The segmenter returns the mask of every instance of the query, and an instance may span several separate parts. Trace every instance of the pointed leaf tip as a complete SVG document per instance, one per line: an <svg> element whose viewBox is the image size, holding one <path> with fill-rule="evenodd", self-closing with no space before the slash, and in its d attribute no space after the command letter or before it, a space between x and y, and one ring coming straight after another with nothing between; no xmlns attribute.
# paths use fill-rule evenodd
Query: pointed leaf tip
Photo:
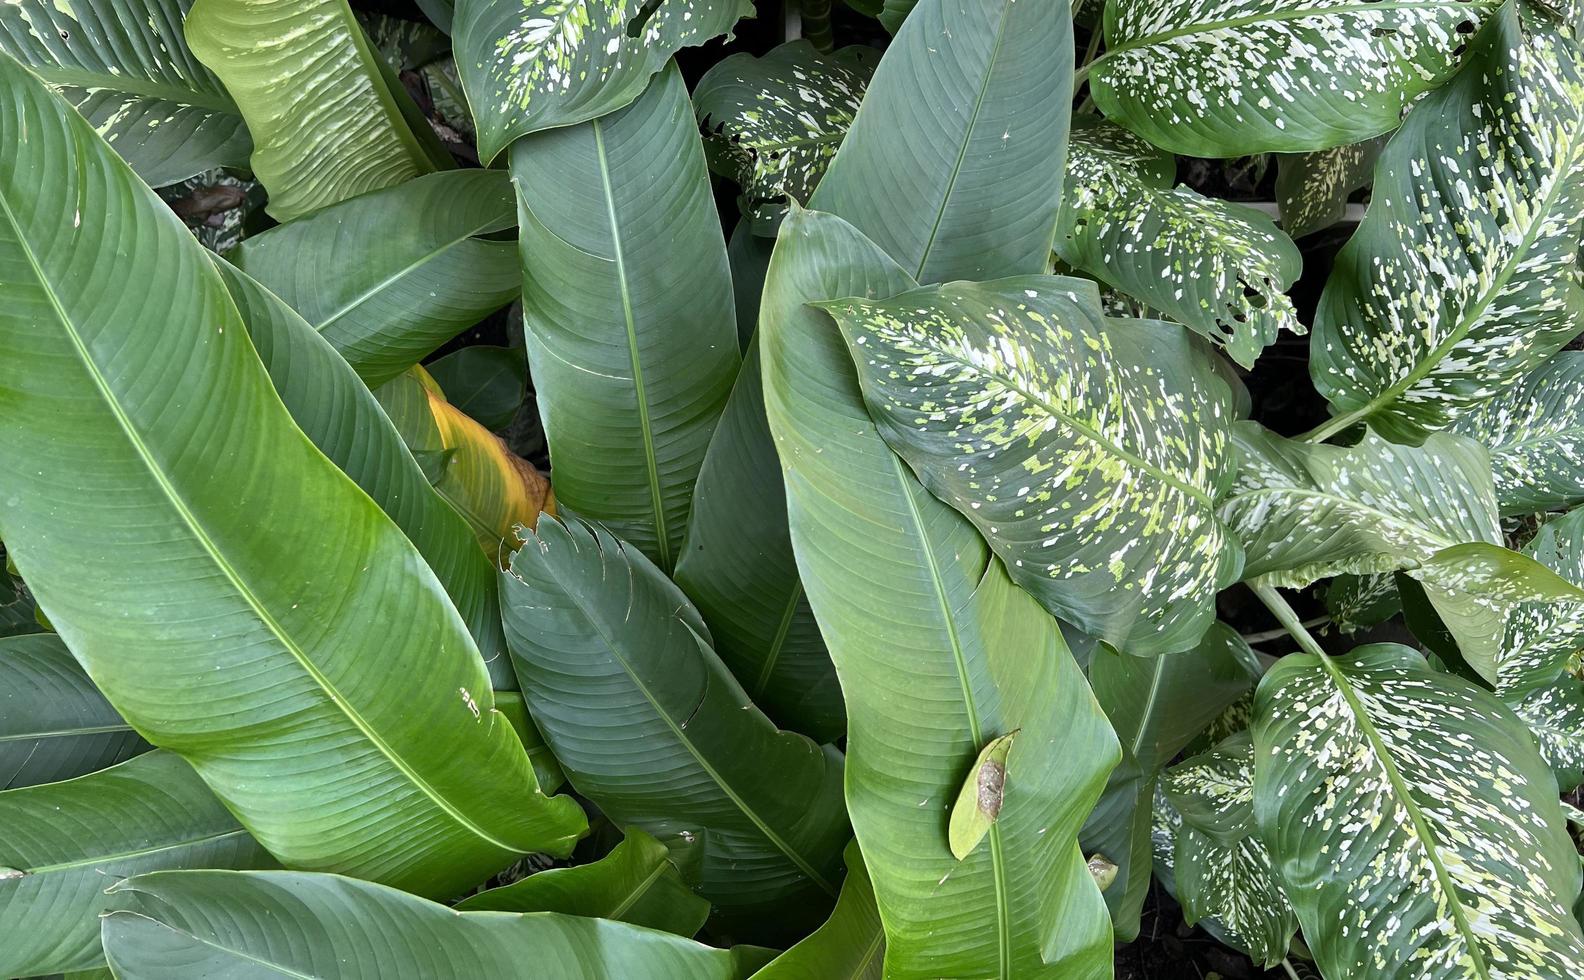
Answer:
<svg viewBox="0 0 1584 980"><path fill-rule="evenodd" d="M950 813L948 833L950 850L959 861L965 859L987 834L999 815L1004 797L1007 761L1017 730L992 740L980 752L958 795Z"/></svg>

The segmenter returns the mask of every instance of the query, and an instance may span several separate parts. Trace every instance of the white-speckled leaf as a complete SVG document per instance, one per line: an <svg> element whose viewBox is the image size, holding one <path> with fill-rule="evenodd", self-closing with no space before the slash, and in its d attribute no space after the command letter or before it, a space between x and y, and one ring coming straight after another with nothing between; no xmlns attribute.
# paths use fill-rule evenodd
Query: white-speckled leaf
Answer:
<svg viewBox="0 0 1584 980"><path fill-rule="evenodd" d="M1584 683L1574 676L1565 675L1552 681L1549 685L1518 698L1506 699L1515 712L1529 727L1535 738L1541 754L1552 770L1561 791L1570 792L1584 780Z"/></svg>
<svg viewBox="0 0 1584 980"><path fill-rule="evenodd" d="M1495 660L1495 685L1504 699L1514 700L1549 686L1564 671L1578 651L1584 648L1584 609L1575 604L1524 603L1514 608L1506 618L1502 647ZM1523 548L1524 553L1572 582L1584 582L1584 510L1578 510L1547 524Z"/></svg>
<svg viewBox="0 0 1584 980"><path fill-rule="evenodd" d="M1214 499L1232 478L1228 461L1232 395L1195 339L1170 324L1102 319L1094 284L1060 277L1026 276L982 284L956 283L916 290L884 301L846 300L821 304L835 316L852 350L867 402L882 434L932 492L957 508L982 531L1015 580L1056 615L1099 638L1142 656L1192 647L1214 619L1213 594L1236 578L1242 561L1238 546L1215 516Z"/></svg>
<svg viewBox="0 0 1584 980"><path fill-rule="evenodd" d="M693 93L693 104L704 138L705 153L712 171L735 181L741 190L739 205L761 234L773 234L773 225L785 212L788 197L805 204L833 158L855 116L879 57L874 49L862 46L847 47L831 55L822 54L808 40L798 39L777 47L760 59L741 52L718 62L700 79Z"/></svg>
<svg viewBox="0 0 1584 980"><path fill-rule="evenodd" d="M1349 196L1369 183L1377 160L1386 142L1385 136L1361 142L1303 154L1284 154L1279 158L1275 189L1282 227L1295 239L1333 226L1344 217Z"/></svg>
<svg viewBox="0 0 1584 980"><path fill-rule="evenodd" d="M1302 152L1357 142L1396 128L1403 108L1452 73L1478 24L1500 6L1500 0L1111 0L1106 12L1107 53L1096 63L1090 82L1097 106L1108 116L1172 152L1205 157L1237 157L1267 151Z"/></svg>
<svg viewBox="0 0 1584 980"><path fill-rule="evenodd" d="M1382 572L1359 575L1344 574L1336 577L1326 589L1325 602L1334 626L1341 632L1350 634L1377 625L1401 611L1402 605L1393 573Z"/></svg>
<svg viewBox="0 0 1584 980"><path fill-rule="evenodd" d="M1075 125L1070 136L1065 197L1054 248L1064 262L1149 305L1219 344L1238 363L1248 369L1283 328L1299 334L1306 332L1285 292L1301 273L1302 259L1295 245L1267 216L1251 208L1204 196L1185 186L1172 187L1176 161L1120 127L1101 122Z"/></svg>
<svg viewBox="0 0 1584 980"><path fill-rule="evenodd" d="M240 113L221 83L188 51L181 22L192 0L6 0L0 3L0 51L21 61L68 99L145 182L156 187L175 183L214 167L246 167L252 144Z"/></svg>
<svg viewBox="0 0 1584 980"><path fill-rule="evenodd" d="M1266 677L1255 700L1255 811L1260 831L1321 971L1326 977L1501 978L1560 978L1584 975L1584 940L1569 908L1580 887L1579 860L1566 830L1551 775L1523 724L1493 696L1459 678L1434 672L1414 650L1377 644L1325 662L1308 653L1283 658Z"/></svg>
<svg viewBox="0 0 1584 980"><path fill-rule="evenodd" d="M474 116L481 158L491 160L517 138L536 131L584 122L620 109L635 100L676 51L729 33L739 19L755 14L750 0L480 0L457 0L453 30L457 67Z"/></svg>
<svg viewBox="0 0 1584 980"><path fill-rule="evenodd" d="M1451 430L1486 445L1491 454L1498 501L1504 516L1568 507L1584 501L1584 352L1564 351L1526 377L1454 421Z"/></svg>
<svg viewBox="0 0 1584 980"><path fill-rule="evenodd" d="M1248 835L1253 829L1252 795L1253 753L1252 742L1245 731L1231 736L1208 751L1185 761L1164 772L1161 786L1167 798L1186 823L1219 841L1231 843Z"/></svg>
<svg viewBox="0 0 1584 980"><path fill-rule="evenodd" d="M1362 419L1393 440L1415 442L1516 382L1584 329L1584 293L1577 261L1580 228L1584 218L1584 87L1576 48L1538 15L1524 18L1510 4L1478 37L1458 78L1417 105L1379 160L1368 215L1340 255L1317 312L1311 354L1312 380L1341 416L1327 426L1330 432Z"/></svg>

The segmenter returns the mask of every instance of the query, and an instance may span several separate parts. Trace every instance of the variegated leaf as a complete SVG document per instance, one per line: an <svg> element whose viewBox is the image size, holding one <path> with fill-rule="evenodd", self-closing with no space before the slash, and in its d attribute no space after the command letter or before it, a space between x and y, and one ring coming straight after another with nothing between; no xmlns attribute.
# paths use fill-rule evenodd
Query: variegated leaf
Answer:
<svg viewBox="0 0 1584 980"><path fill-rule="evenodd" d="M1386 142L1384 137L1303 154L1282 155L1277 164L1276 195L1283 228L1295 239L1335 225L1345 215L1348 197L1369 183L1377 160Z"/></svg>
<svg viewBox="0 0 1584 980"><path fill-rule="evenodd" d="M1243 732L1231 736L1208 751L1167 770L1162 779L1162 788L1175 809L1189 825L1223 843L1231 843L1248 835L1253 829L1252 794L1253 748L1247 733Z"/></svg>
<svg viewBox="0 0 1584 980"><path fill-rule="evenodd" d="M1396 587L1394 574L1383 572L1358 575L1345 574L1336 577L1326 589L1325 602L1334 626L1342 633L1354 633L1375 626L1401 611L1401 598Z"/></svg>
<svg viewBox="0 0 1584 980"><path fill-rule="evenodd" d="M633 102L677 51L729 33L738 20L755 13L750 0L507 0L457 0L453 30L457 67L474 116L481 159L490 161L518 137L541 130L580 123L611 113Z"/></svg>
<svg viewBox="0 0 1584 980"><path fill-rule="evenodd" d="M1284 328L1298 334L1306 332L1285 292L1300 275L1302 259L1292 241L1263 214L1248 207L1206 197L1185 186L1173 187L1175 161L1124 129L1105 123L1075 125L1070 136L1065 199L1054 248L1063 261L1138 299L1221 345L1235 361L1247 369Z"/></svg>
<svg viewBox="0 0 1584 980"><path fill-rule="evenodd" d="M1269 672L1257 695L1253 734L1256 752L1255 810L1260 832L1325 977L1504 978L1572 977L1584 974L1584 937L1569 908L1580 887L1579 861L1557 804L1554 781L1521 722L1494 697L1462 679L1431 670L1416 652L1401 646L1375 644L1333 660L1306 654L1285 657Z"/></svg>
<svg viewBox="0 0 1584 980"><path fill-rule="evenodd" d="M1536 740L1540 753L1552 770L1562 791L1570 792L1584 781L1584 683L1572 675L1563 675L1544 687L1508 701L1514 711L1529 727Z"/></svg>
<svg viewBox="0 0 1584 980"><path fill-rule="evenodd" d="M1213 594L1236 578L1242 561L1238 546L1215 516L1214 498L1231 480L1227 457L1232 395L1203 350L1177 327L1148 321L1104 321L1093 283L1055 277L1030 276L928 287L878 302L853 299L821 304L835 316L852 349L867 402L882 434L932 491L973 521L1019 583L1058 616L1119 647L1143 655L1192 647L1214 619Z"/></svg>
<svg viewBox="0 0 1584 980"><path fill-rule="evenodd" d="M1396 128L1403 108L1451 74L1479 23L1500 6L1500 0L1424 0L1382 3L1377 0L1111 0L1106 13L1107 53L1097 61L1090 81L1095 100L1103 112L1157 145L1177 153L1207 157L1236 157L1266 151L1301 152L1358 142Z"/></svg>
<svg viewBox="0 0 1584 980"><path fill-rule="evenodd" d="M754 220L758 233L773 234L773 225L785 212L788 197L804 205L837 151L854 118L878 59L874 49L856 45L826 56L805 39L782 44L760 59L741 52L716 63L699 81L693 92L693 105L703 133L706 156L712 171L735 181L741 190L739 202L745 216Z"/></svg>
<svg viewBox="0 0 1584 980"><path fill-rule="evenodd" d="M1339 257L1316 314L1310 375L1339 415L1316 433L1328 435L1362 419L1393 440L1415 442L1517 381L1584 329L1584 294L1577 260L1580 229L1584 219L1584 86L1577 47L1541 18L1508 5L1478 37L1458 78L1418 104L1380 158L1368 215Z"/></svg>
<svg viewBox="0 0 1584 980"><path fill-rule="evenodd" d="M1509 386L1455 421L1450 429L1485 445L1491 453L1498 502L1504 516L1572 506L1584 501L1584 352L1564 351L1517 383Z"/></svg>
<svg viewBox="0 0 1584 980"><path fill-rule="evenodd" d="M1584 610L1573 604L1525 603L1514 608L1506 618L1503 642L1495 660L1495 682L1498 693L1510 702L1546 688L1567 668L1571 659L1584 647ZM1584 583L1584 510L1578 510L1547 524L1524 546L1524 553L1568 580Z"/></svg>

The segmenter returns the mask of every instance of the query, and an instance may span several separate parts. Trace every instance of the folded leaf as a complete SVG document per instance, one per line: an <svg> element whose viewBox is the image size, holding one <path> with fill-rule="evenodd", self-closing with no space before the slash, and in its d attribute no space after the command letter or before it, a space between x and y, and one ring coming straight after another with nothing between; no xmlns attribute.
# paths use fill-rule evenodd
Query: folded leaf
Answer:
<svg viewBox="0 0 1584 980"><path fill-rule="evenodd" d="M694 0L533 0L505 4L482 0L458 0L453 31L460 73L477 124L480 158L489 162L517 138L538 131L586 122L623 108L639 97L676 52L730 32L738 20L755 14L750 0L700 4Z"/></svg>
<svg viewBox="0 0 1584 980"><path fill-rule="evenodd" d="M0 419L0 534L50 619L107 699L150 741L184 756L265 848L295 866L340 869L439 895L462 890L530 850L567 852L586 824L574 801L542 798L518 739L494 712L483 660L438 580L393 522L295 427L275 392L217 271L177 217L130 172L75 112L9 59L0 59L0 346L0 387L8 404ZM78 288L87 274L100 288Z"/></svg>
<svg viewBox="0 0 1584 980"><path fill-rule="evenodd" d="M700 465L740 364L729 266L691 107L678 69L663 70L643 96L625 109L589 123L534 136L515 144L510 162L519 200L524 316L529 362L561 503L581 516L602 522L669 572L675 566Z"/></svg>
<svg viewBox="0 0 1584 980"><path fill-rule="evenodd" d="M103 891L121 877L148 871L183 867L253 868L274 866L270 858L209 791L187 763L167 752L151 752L97 773L62 782L0 792L0 936L0 975L29 976L91 968L104 962L100 946L98 915L108 904Z"/></svg>
<svg viewBox="0 0 1584 980"><path fill-rule="evenodd" d="M1584 291L1575 267L1584 213L1584 88L1576 47L1535 15L1521 27L1518 8L1509 3L1478 36L1457 79L1416 106L1379 159L1369 212L1338 258L1316 315L1310 375L1339 415L1321 431L1330 432L1362 419L1392 440L1416 442L1529 373L1584 329Z"/></svg>
<svg viewBox="0 0 1584 980"><path fill-rule="evenodd" d="M948 842L954 856L962 860L988 836L999 814L1004 800L1009 755L1017 733L1013 731L990 740L970 767L957 796L950 806Z"/></svg>
<svg viewBox="0 0 1584 980"><path fill-rule="evenodd" d="M0 638L0 791L69 779L103 769L149 750L148 744L126 723L93 684L57 636L43 633Z"/></svg>
<svg viewBox="0 0 1584 980"><path fill-rule="evenodd" d="M926 487L962 512L983 532L1015 581L1060 617L1101 639L1140 655L1190 649L1214 619L1213 595L1238 577L1240 550L1216 516L1214 498L1233 477L1226 463L1232 396L1206 353L1174 326L1146 321L1104 321L1092 285L1079 280L1039 276L929 287L881 301L847 300L820 304L835 316L852 350L867 401L881 433L918 474Z"/></svg>
<svg viewBox="0 0 1584 980"><path fill-rule="evenodd" d="M1584 500L1584 352L1563 351L1522 379L1508 386L1455 420L1450 430L1479 442L1490 451L1498 501L1503 516L1575 506Z"/></svg>
<svg viewBox="0 0 1584 980"><path fill-rule="evenodd" d="M513 243L479 238L514 226L513 197L506 175L498 171L468 170L426 176L351 200L247 238L227 258L288 303L335 347L371 388L413 366L438 347L514 299L520 290L520 276Z"/></svg>
<svg viewBox="0 0 1584 980"><path fill-rule="evenodd" d="M769 273L761 318L767 412L786 476L791 536L808 594L841 679L848 713L847 802L886 924L885 973L890 977L1015 976L1087 977L1110 974L1112 951L1106 909L1074 839L1119 752L1052 619L1012 584L970 524L925 491L888 448L871 422L839 332L821 312L804 304L845 295L889 296L913 285L909 276L853 228L834 216L795 209L783 223ZM985 842L959 863L948 848L948 809L981 747L993 737L1021 729L1000 812Z"/></svg>
<svg viewBox="0 0 1584 980"><path fill-rule="evenodd" d="M1344 218L1349 198L1356 192L1369 184L1386 139L1382 137L1308 153L1283 155L1278 159L1275 191L1283 228L1295 239L1332 227Z"/></svg>
<svg viewBox="0 0 1584 980"><path fill-rule="evenodd" d="M1360 647L1344 658L1325 659L1305 653L1282 658L1261 683L1255 708L1255 811L1260 830L1321 972L1326 976L1527 977L1575 976L1584 971L1584 938L1568 907L1580 891L1580 864L1557 804L1554 783L1525 727L1495 698L1464 680L1431 670L1416 651L1391 644Z"/></svg>
<svg viewBox="0 0 1584 980"><path fill-rule="evenodd" d="M224 87L188 50L181 23L192 0L11 0L0 7L0 50L26 65L66 97L150 186L170 185L214 167L246 167L252 144L239 110Z"/></svg>
<svg viewBox="0 0 1584 980"><path fill-rule="evenodd" d="M1260 152L1317 150L1357 142L1396 128L1403 109L1452 74L1478 25L1500 7L1500 0L1415 0L1409 3L1368 0L1112 0L1105 12L1107 51L1095 64L1089 81L1095 102L1106 115L1172 153L1204 157L1238 157Z"/></svg>
<svg viewBox="0 0 1584 980"><path fill-rule="evenodd" d="M824 924L755 974L752 980L881 980L884 974L884 934L872 883L855 840L848 845L844 855L847 871L836 907Z"/></svg>

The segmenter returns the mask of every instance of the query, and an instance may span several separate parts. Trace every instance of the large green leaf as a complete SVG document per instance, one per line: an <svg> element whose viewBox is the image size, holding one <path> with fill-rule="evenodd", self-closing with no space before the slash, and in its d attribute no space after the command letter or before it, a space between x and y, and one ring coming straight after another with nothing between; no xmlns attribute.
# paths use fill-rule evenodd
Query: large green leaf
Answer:
<svg viewBox="0 0 1584 980"><path fill-rule="evenodd" d="M1579 861L1556 800L1554 783L1528 732L1506 707L1473 684L1429 669L1419 654L1405 647L1376 644L1334 660L1309 653L1284 657L1258 688L1254 721L1256 818L1309 945L1326 977L1572 977L1584 973L1584 940L1569 908L1580 889Z"/></svg>
<svg viewBox="0 0 1584 980"><path fill-rule="evenodd" d="M586 122L623 108L639 97L675 52L729 32L739 19L755 14L750 0L699 3L695 0L525 0L503 4L493 0L458 0L453 31L461 76L477 125L480 156L489 162L518 137L542 130Z"/></svg>
<svg viewBox="0 0 1584 980"><path fill-rule="evenodd" d="M1584 501L1584 352L1565 351L1456 419L1450 430L1481 443L1490 451L1498 501L1504 516L1573 506Z"/></svg>
<svg viewBox="0 0 1584 980"><path fill-rule="evenodd" d="M1391 439L1414 442L1517 381L1584 329L1584 291L1575 268L1584 209L1584 88L1575 44L1551 32L1537 16L1534 30L1523 29L1517 7L1510 5L1481 32L1458 78L1417 105L1379 159L1369 213L1337 260L1316 315L1310 363L1314 383L1340 414L1321 431L1331 432L1363 419Z"/></svg>
<svg viewBox="0 0 1584 980"><path fill-rule="evenodd" d="M513 243L480 237L512 228L515 223L513 195L504 172L469 170L430 175L347 201L248 238L227 258L287 302L320 332L372 388L394 377L479 320L513 300L522 286Z"/></svg>
<svg viewBox="0 0 1584 980"><path fill-rule="evenodd" d="M292 424L210 259L182 225L66 104L8 58L0 61L0 330L0 398L0 534L54 626L110 702L144 737L185 757L266 848L295 866L342 869L437 895L461 890L529 850L567 852L585 824L575 802L541 797L518 739L494 711L484 662L437 579L393 522Z"/></svg>
<svg viewBox="0 0 1584 980"><path fill-rule="evenodd" d="M240 113L222 84L188 51L181 22L192 0L11 0L0 6L0 51L13 56L63 93L146 182L153 186L170 185L213 167L246 167L252 144Z"/></svg>
<svg viewBox="0 0 1584 980"><path fill-rule="evenodd" d="M848 715L847 802L886 926L887 977L1109 977L1112 944L1105 906L1074 841L1118 754L1116 742L1063 642L1056 623L1012 583L969 523L924 490L886 445L870 420L840 332L810 301L853 295L887 296L911 287L912 279L855 229L835 216L794 209L783 224L768 278L761 318L767 412L785 473L792 540L810 599L841 679ZM1003 807L985 842L959 863L948 848L948 810L979 752L991 738L1021 730L1008 764Z"/></svg>
<svg viewBox="0 0 1584 980"><path fill-rule="evenodd" d="M1378 158L1387 140L1382 137L1309 153L1282 155L1278 162L1275 191L1283 228L1295 239L1334 226L1345 216L1349 196L1370 182Z"/></svg>
<svg viewBox="0 0 1584 980"><path fill-rule="evenodd" d="M1052 108L1068 104L1071 95L1072 33L1067 0L921 0L887 49L847 138L812 199L811 207L840 215L878 245L919 283L981 279L1045 271L1060 199L1069 114Z"/></svg>
<svg viewBox="0 0 1584 980"><path fill-rule="evenodd" d="M1161 787L1169 802L1187 824L1223 843L1235 843L1254 831L1252 798L1253 749L1249 734L1245 731L1233 734L1210 749L1167 770L1162 778Z"/></svg>
<svg viewBox="0 0 1584 980"><path fill-rule="evenodd" d="M765 935L794 932L800 919L818 921L836 895L841 848L849 836L841 799L841 755L794 733L779 731L749 700L710 647L708 634L695 609L651 561L601 528L543 519L535 532L519 532L524 542L503 578L504 625L530 710L573 785L621 827L635 825L658 836L684 835L704 842L699 891L746 929Z"/></svg>
<svg viewBox="0 0 1584 980"><path fill-rule="evenodd" d="M665 845L640 829L628 827L625 839L603 858L590 864L540 871L511 884L484 891L455 905L460 911L553 912L622 921L687 937L697 934L710 913L709 903L692 892L684 882Z"/></svg>
<svg viewBox="0 0 1584 980"><path fill-rule="evenodd" d="M747 975L760 959L755 950L719 950L679 937L618 922L557 914L460 913L388 887L332 875L279 872L190 871L140 875L113 886L110 898L116 909L103 920L104 945L116 976L125 980L203 980L216 977L264 976L330 980L453 980L530 975L548 977L640 977L658 980L736 980Z"/></svg>
<svg viewBox="0 0 1584 980"><path fill-rule="evenodd" d="M817 929L755 974L753 980L882 980L884 973L884 933L872 883L856 841L849 844L845 853L847 872L837 904L829 919Z"/></svg>
<svg viewBox="0 0 1584 980"><path fill-rule="evenodd" d="M1584 646L1584 618L1577 604L1524 603L1511 610L1506 619L1501 647L1495 659L1493 681L1499 694L1507 699L1517 699L1550 686ZM1584 582L1584 508L1543 526L1523 548L1524 554L1572 582Z"/></svg>
<svg viewBox="0 0 1584 980"><path fill-rule="evenodd" d="M102 892L119 878L141 872L184 867L252 868L273 866L269 858L182 759L165 752L152 752L96 773L67 781L0 792L0 937L0 974L13 977L86 969L102 963L97 915L109 904Z"/></svg>
<svg viewBox="0 0 1584 980"><path fill-rule="evenodd" d="M1075 279L1031 276L919 289L887 299L826 302L850 344L870 410L883 434L930 490L965 514L985 535L1013 578L1055 614L1097 637L1139 655L1190 649L1214 619L1214 593L1237 579L1241 561L1239 547L1216 516L1214 499L1233 478L1228 456L1233 400L1207 352L1176 326L1148 321L1103 320L1094 285Z"/></svg>
<svg viewBox="0 0 1584 980"><path fill-rule="evenodd" d="M1178 154L1206 157L1238 157L1257 152L1317 150L1361 141L1397 127L1403 108L1453 73L1478 24L1501 5L1496 0L1110 0L1105 17L1107 51L1094 65L1089 81L1096 104L1105 114L1157 145Z"/></svg>
<svg viewBox="0 0 1584 980"><path fill-rule="evenodd" d="M515 144L510 162L519 197L525 331L531 372L555 473L557 497L570 511L603 522L669 572L677 561L693 490L710 439L740 365L730 273L697 131L682 76L674 66L662 71L644 95L627 108L583 125L535 135Z"/></svg>
<svg viewBox="0 0 1584 980"><path fill-rule="evenodd" d="M1295 246L1266 216L1250 208L1202 196L1186 186L1174 187L1175 160L1119 127L1100 123L1074 126L1069 144L1066 194L1054 249L1062 260L1210 338L1247 369L1283 328L1299 334L1305 331L1286 292L1301 272L1301 258Z"/></svg>
<svg viewBox="0 0 1584 980"><path fill-rule="evenodd" d="M1552 770L1562 791L1570 792L1584 781L1584 685L1577 676L1565 675L1554 680L1547 686L1530 692L1520 697L1506 699L1520 719L1524 721L1535 737L1540 753Z"/></svg>
<svg viewBox="0 0 1584 980"><path fill-rule="evenodd" d="M423 173L452 165L425 122L415 133L411 100L379 58L344 0L194 0L185 25L187 41L198 58L223 80L253 135L252 170L269 192L269 213L283 222L365 192L395 185Z"/></svg>
<svg viewBox="0 0 1584 980"><path fill-rule="evenodd" d="M149 748L98 691L58 637L52 634L33 634L0 638L0 791L68 779L94 772L144 752Z"/></svg>

